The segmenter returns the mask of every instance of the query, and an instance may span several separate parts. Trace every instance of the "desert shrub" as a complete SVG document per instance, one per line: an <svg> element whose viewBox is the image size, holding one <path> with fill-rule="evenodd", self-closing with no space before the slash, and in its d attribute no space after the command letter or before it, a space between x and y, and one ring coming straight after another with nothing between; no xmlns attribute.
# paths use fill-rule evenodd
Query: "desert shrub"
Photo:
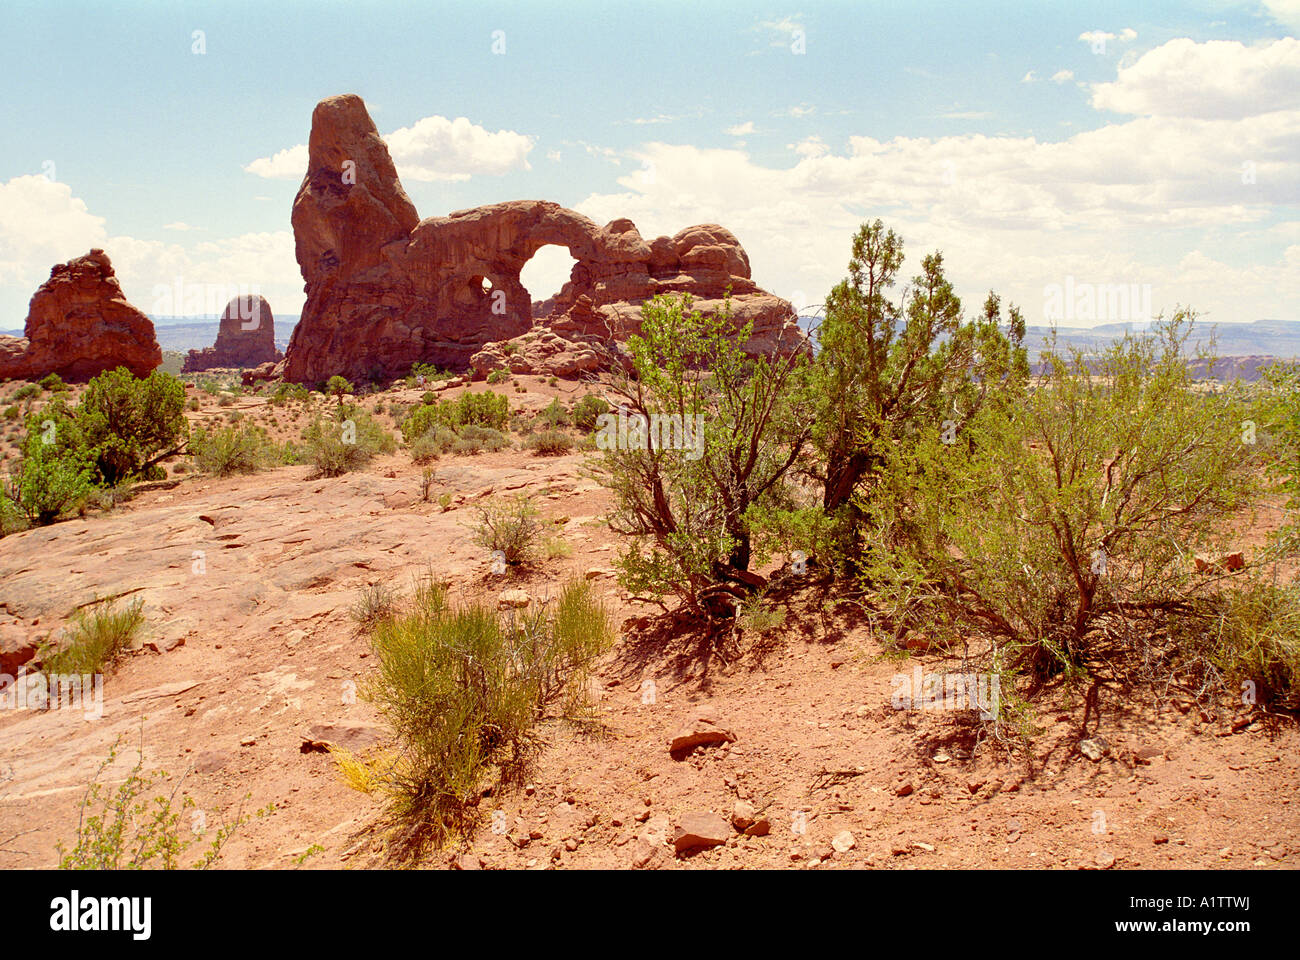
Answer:
<svg viewBox="0 0 1300 960"><path fill-rule="evenodd" d="M191 439L189 449L197 469L222 477L231 475L255 473L272 465L277 458L265 430L249 423L239 427L227 427L210 431L200 428Z"/></svg>
<svg viewBox="0 0 1300 960"><path fill-rule="evenodd" d="M198 841L188 817L182 825L182 813L197 807L193 797L185 796L178 808L173 802L185 778L170 790L164 788L169 775L164 770L143 774L143 750L140 746L137 761L124 781L108 792L98 780L115 761L121 741L120 736L92 779L80 803L75 843L69 850L61 839L56 844L60 869L93 870L152 869L174 870L184 865L191 847ZM246 816L240 807L230 822L222 822L201 854L188 865L203 870L218 863L227 840L254 816L270 815L273 805Z"/></svg>
<svg viewBox="0 0 1300 960"><path fill-rule="evenodd" d="M595 430L599 415L609 412L611 408L608 402L600 397L593 395L586 395L576 402L573 409L573 424L585 432Z"/></svg>
<svg viewBox="0 0 1300 960"><path fill-rule="evenodd" d="M76 409L76 420L103 482L111 485L138 475L158 461L179 452L190 430L184 414L185 396L183 383L174 376L156 370L144 379L135 378L126 368L101 373L90 381Z"/></svg>
<svg viewBox="0 0 1300 960"><path fill-rule="evenodd" d="M0 482L0 538L29 528L30 522L18 501L19 494L10 481Z"/></svg>
<svg viewBox="0 0 1300 960"><path fill-rule="evenodd" d="M40 395L41 389L38 384L28 383L19 388L12 396L11 400L19 402L31 399Z"/></svg>
<svg viewBox="0 0 1300 960"><path fill-rule="evenodd" d="M435 405L438 401L438 396L435 392L427 391L421 395L421 403L424 405Z"/></svg>
<svg viewBox="0 0 1300 960"><path fill-rule="evenodd" d="M1183 624L1193 637L1203 638L1203 642L1193 641L1187 645L1193 649L1204 649L1224 682L1242 694L1243 701L1249 704L1259 703L1290 710L1300 710L1300 582L1280 583L1249 579L1198 605L1203 622L1197 623L1188 617Z"/></svg>
<svg viewBox="0 0 1300 960"><path fill-rule="evenodd" d="M987 406L949 443L938 423L923 432L906 458L895 458L868 502L860 504L870 523L862 575L897 637L911 625L925 630L932 638L986 643L1003 670L1039 681L1057 673L1080 677L1107 644L1140 654L1169 614L1188 610L1219 575L1191 564L1192 553L1220 549L1230 517L1256 494L1256 458L1242 440L1243 405L1233 393L1204 393L1195 389L1183 353L1190 318L1182 313L1147 336L1128 335L1096 356L1046 350L1032 390L1016 404Z"/></svg>
<svg viewBox="0 0 1300 960"><path fill-rule="evenodd" d="M467 835L478 820L484 783L490 779L503 783L521 783L541 743L533 727L553 705L573 718L589 709L586 680L594 659L612 643L613 635L607 612L582 580L567 585L554 604L550 622L541 608L531 615L503 617L486 605L451 606L442 587L430 583L421 589L411 612L379 622L371 636L378 672L365 691L397 733L399 751L370 763L364 783L386 797L388 817L411 855Z"/></svg>
<svg viewBox="0 0 1300 960"><path fill-rule="evenodd" d="M88 675L101 674L126 651L144 624L141 599L137 599L121 608L114 602L98 603L75 614L60 643L56 646L47 644L39 652L43 670L48 675Z"/></svg>
<svg viewBox="0 0 1300 960"><path fill-rule="evenodd" d="M476 444L479 450L485 450L491 452L497 452L510 446L510 440L501 432L495 429L471 424L464 427L459 431L460 441Z"/></svg>
<svg viewBox="0 0 1300 960"><path fill-rule="evenodd" d="M191 397L185 406L191 411L197 411L201 407L197 397Z"/></svg>
<svg viewBox="0 0 1300 960"><path fill-rule="evenodd" d="M474 542L512 565L525 563L533 557L542 532L542 524L537 510L528 496L520 495L512 498L489 498L474 505L477 519L470 524Z"/></svg>
<svg viewBox="0 0 1300 960"><path fill-rule="evenodd" d="M552 429L530 435L523 443L524 447L533 451L540 456L558 456L566 454L572 449L573 441L569 436L561 431Z"/></svg>
<svg viewBox="0 0 1300 960"><path fill-rule="evenodd" d="M374 420L358 408L340 410L340 416L317 417L304 431L305 458L315 465L320 476L337 476L362 467L378 454L392 452L396 447L395 439Z"/></svg>
<svg viewBox="0 0 1300 960"><path fill-rule="evenodd" d="M397 609L397 596L383 583L365 586L360 592L357 600L353 605L350 611L352 619L364 628L371 629L379 622L394 615Z"/></svg>
<svg viewBox="0 0 1300 960"><path fill-rule="evenodd" d="M816 332L817 348L805 401L814 422L812 441L818 458L811 472L821 488L821 508L834 521L821 551L831 563L852 565L862 545L862 502L877 488L877 478L896 457L906 457L911 438L919 432L945 423L956 432L988 402L1013 402L1030 370L1022 342L1026 325L1014 305L1003 333L1000 298L990 292L980 317L968 321L944 271L942 253L936 252L921 259L921 271L896 303L887 296L904 261L902 240L878 220L862 226L853 239L848 277L833 288L826 300L825 318Z"/></svg>
<svg viewBox="0 0 1300 960"><path fill-rule="evenodd" d="M40 387L45 390L51 392L66 390L67 386L60 376L56 373L50 373L39 381Z"/></svg>
<svg viewBox="0 0 1300 960"><path fill-rule="evenodd" d="M449 427L438 425L434 425L412 443L411 448L412 457L415 462L424 463L434 460L440 455L450 453L455 447L459 439L457 432Z"/></svg>
<svg viewBox="0 0 1300 960"><path fill-rule="evenodd" d="M789 472L801 455L808 440L807 403L794 390L806 367L802 357L748 357L743 349L752 333L752 323L736 324L727 305L708 317L692 307L691 297L659 296L643 305L641 333L627 342L636 377L614 383L628 410L624 422L639 428L620 435L616 425L606 424L596 439L604 455L592 465L593 476L613 493L610 528L631 538L627 552L620 559L621 583L638 596L675 595L695 613L726 618L758 579L748 572L753 544L752 510L783 494ZM649 426L658 426L651 439Z"/></svg>
<svg viewBox="0 0 1300 960"><path fill-rule="evenodd" d="M235 402L235 397L230 394L222 394L218 400L218 406L223 408L233 406Z"/></svg>
<svg viewBox="0 0 1300 960"><path fill-rule="evenodd" d="M30 521L43 525L54 522L59 516L80 506L95 489L95 466L76 426L75 421L47 407L40 424L35 417L29 419L29 432L24 445L20 467L10 478L10 494L12 501Z"/></svg>
<svg viewBox="0 0 1300 960"><path fill-rule="evenodd" d="M16 421L20 415L20 411L18 405L11 405L4 409L3 415L4 419L10 421Z"/></svg>
<svg viewBox="0 0 1300 960"><path fill-rule="evenodd" d="M339 375L335 375L330 377L323 387L323 391L326 395L333 396L337 399L340 410L343 408L343 396L356 392L354 386L345 378Z"/></svg>
<svg viewBox="0 0 1300 960"><path fill-rule="evenodd" d="M510 375L505 369L498 369L490 372L486 378L486 382L491 385L503 383L510 379Z"/></svg>
<svg viewBox="0 0 1300 960"><path fill-rule="evenodd" d="M414 438L422 436L433 427L439 425L455 429L472 425L487 427L499 431L505 428L509 418L509 406L507 397L488 391L480 394L466 393L454 401L439 399L434 403L421 405L410 412L402 422L401 429L404 437L408 443Z"/></svg>
<svg viewBox="0 0 1300 960"><path fill-rule="evenodd" d="M569 413L556 397L539 414L539 418L552 430L568 426L570 421Z"/></svg>

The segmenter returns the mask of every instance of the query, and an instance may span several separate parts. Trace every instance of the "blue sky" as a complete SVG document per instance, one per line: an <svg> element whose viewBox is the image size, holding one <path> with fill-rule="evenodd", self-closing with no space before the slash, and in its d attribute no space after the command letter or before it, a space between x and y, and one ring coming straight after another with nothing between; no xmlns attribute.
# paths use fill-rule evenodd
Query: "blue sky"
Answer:
<svg viewBox="0 0 1300 960"><path fill-rule="evenodd" d="M880 217L907 241L909 276L922 253L941 248L959 293L973 310L990 287L1022 305L1031 322L1043 320L1050 287L1148 286L1155 311L1189 303L1216 320L1300 319L1300 0L1233 3L802 3L785 6L713 3L170 3L10 3L1 40L7 121L0 133L0 330L21 327L30 296L53 264L102 245L113 259L128 297L148 313L161 312L163 287L257 287L280 313L295 313L303 300L289 222L314 103L334 93L360 93L393 151L403 183L423 217L507 199L552 199L601 221L630 215L647 238L701 222L722 222L746 245L758 284L801 303L816 302L844 272L850 236L861 220ZM568 272L565 252L547 247L524 274L536 299L551 294ZM1127 317L1072 315L1061 322L1082 325Z"/></svg>

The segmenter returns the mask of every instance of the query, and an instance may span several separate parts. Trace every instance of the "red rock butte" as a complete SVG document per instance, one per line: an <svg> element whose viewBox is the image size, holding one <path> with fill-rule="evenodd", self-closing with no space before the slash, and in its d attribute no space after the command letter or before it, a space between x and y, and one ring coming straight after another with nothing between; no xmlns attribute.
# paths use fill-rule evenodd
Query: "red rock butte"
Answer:
<svg viewBox="0 0 1300 960"><path fill-rule="evenodd" d="M619 364L618 342L639 330L641 303L660 293L690 293L704 312L717 311L729 290L737 323L754 322L748 352L770 354L808 349L789 302L760 290L751 278L748 256L733 233L715 224L698 225L646 242L629 219L617 219L602 227L577 212L546 201L511 201L421 220L401 184L388 151L359 96L345 94L320 101L313 112L308 169L293 204L292 223L307 299L281 369L285 380L315 384L337 374L356 380L377 380L406 374L416 361L473 372L480 378L493 368L568 376ZM520 272L537 250L550 243L567 248L577 262L561 292L535 309L533 298L521 283Z"/></svg>
<svg viewBox="0 0 1300 960"><path fill-rule="evenodd" d="M254 368L266 363L274 363L283 358L275 346L274 319L269 303L261 295L244 295L233 298L228 304L221 317L218 334L213 347L189 351L183 365L183 373L199 372L215 368Z"/></svg>
<svg viewBox="0 0 1300 960"><path fill-rule="evenodd" d="M30 301L24 338L0 337L0 379L39 379L53 372L70 381L87 380L103 371L123 366L139 377L145 377L163 362L151 319L127 301L107 255L97 247L84 256L52 267L50 278L40 286Z"/></svg>

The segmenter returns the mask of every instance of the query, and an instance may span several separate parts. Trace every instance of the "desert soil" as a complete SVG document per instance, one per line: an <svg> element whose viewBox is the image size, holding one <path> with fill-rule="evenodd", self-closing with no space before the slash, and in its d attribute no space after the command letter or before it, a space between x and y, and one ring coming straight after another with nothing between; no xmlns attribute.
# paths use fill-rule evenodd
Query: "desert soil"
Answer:
<svg viewBox="0 0 1300 960"><path fill-rule="evenodd" d="M0 539L0 620L30 632L56 635L75 607L99 596L142 597L147 623L142 641L105 681L103 717L92 720L75 711L0 711L0 869L55 866L57 842L72 842L85 787L118 740L119 758L100 778L111 783L127 775L141 746L146 771L167 771L210 831L239 809L277 808L243 826L225 848L224 867L324 868L386 866L378 800L346 785L331 755L303 743L326 740L364 751L389 738L382 719L360 695L374 662L350 612L363 586L381 583L406 593L415 577L428 574L449 582L456 596L493 600L516 588L543 602L570 576L591 577L622 635L593 678L599 725L581 730L554 719L542 725L547 745L527 786L485 796L483 825L465 848L426 860L429 867L550 868L1289 868L1300 864L1300 737L1290 720L1257 716L1246 726L1230 704L1197 704L1140 691L1102 696L1100 717L1081 733L1082 705L1051 694L1035 704L1041 733L1028 760L980 733L966 713L894 710L897 674L955 669L960 661L942 651L918 649L906 660L890 654L848 604L826 610L817 586L793 590L782 602L785 621L769 630L710 639L653 618L658 609L630 600L611 575L618 539L600 523L609 496L581 472L582 454L545 458L517 450L439 460L430 503L420 497L421 469L402 451L337 479L313 479L306 465L224 480L181 472L113 509ZM478 498L501 493L529 493L573 553L500 577L464 527ZM673 836L682 819L709 812L731 821L739 803L770 826L765 836L731 831L724 844L675 854ZM250 395L226 403L198 391L197 422L248 416L288 439L308 420ZM668 741L701 714L733 734L734 741L673 756ZM511 404L537 410L557 394L570 401L583 393L520 377ZM1109 750L1095 762L1078 752L1080 738L1103 738ZM421 391L397 390L373 399L414 403Z"/></svg>

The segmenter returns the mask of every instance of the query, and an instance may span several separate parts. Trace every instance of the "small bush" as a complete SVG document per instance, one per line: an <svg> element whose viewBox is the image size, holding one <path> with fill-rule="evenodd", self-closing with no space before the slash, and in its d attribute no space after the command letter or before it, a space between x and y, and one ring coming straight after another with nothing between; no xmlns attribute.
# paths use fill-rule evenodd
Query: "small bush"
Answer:
<svg viewBox="0 0 1300 960"><path fill-rule="evenodd" d="M422 436L431 428L437 425L458 428L470 425L489 427L498 431L504 429L509 419L509 407L508 398L490 391L480 394L465 393L455 401L439 400L435 403L419 406L409 413L401 425L403 436L409 444L413 438Z"/></svg>
<svg viewBox="0 0 1300 960"><path fill-rule="evenodd" d="M50 373L39 381L40 387L49 392L55 392L67 389L66 384L57 373Z"/></svg>
<svg viewBox="0 0 1300 960"><path fill-rule="evenodd" d="M487 605L451 606L442 587L430 583L420 590L413 611L378 624L371 639L379 671L364 693L392 724L401 745L397 754L374 763L364 781L386 796L389 818L411 856L469 834L479 818L483 784L494 773L498 783L521 783L541 743L532 728L550 706L560 706L565 716L576 717L589 709L586 680L593 662L614 639L607 612L583 580L568 584L554 604L554 614L549 623L544 612L503 619Z"/></svg>
<svg viewBox="0 0 1300 960"><path fill-rule="evenodd" d="M367 415L357 408L341 412L341 418L323 417L315 419L304 431L305 457L316 466L320 476L337 476L362 467L378 454L392 452L396 447L395 439Z"/></svg>
<svg viewBox="0 0 1300 960"><path fill-rule="evenodd" d="M591 431L595 429L599 416L610 411L610 404L600 397L593 395L588 395L581 398L575 405L573 411L573 421L576 426L585 431Z"/></svg>
<svg viewBox="0 0 1300 960"><path fill-rule="evenodd" d="M567 434L557 430L548 430L529 436L524 442L524 446L541 456L557 456L567 454L572 449L573 441Z"/></svg>
<svg viewBox="0 0 1300 960"><path fill-rule="evenodd" d="M507 381L511 378L509 374L505 369L497 369L489 373L485 381L491 385L499 384Z"/></svg>
<svg viewBox="0 0 1300 960"><path fill-rule="evenodd" d="M12 395L11 400L19 402L30 399L40 395L41 389L39 385L30 383L22 386Z"/></svg>
<svg viewBox="0 0 1300 960"><path fill-rule="evenodd" d="M552 400L550 404L540 412L539 418L552 430L569 425L569 413L557 398Z"/></svg>
<svg viewBox="0 0 1300 960"><path fill-rule="evenodd" d="M77 612L57 649L47 644L38 654L47 675L90 675L101 674L119 658L135 638L144 623L142 600L138 599L120 609L115 602L102 603Z"/></svg>
<svg viewBox="0 0 1300 960"><path fill-rule="evenodd" d="M397 608L397 599L389 588L382 583L364 587L350 612L353 620L366 629L371 629L378 623L393 616Z"/></svg>
<svg viewBox="0 0 1300 960"><path fill-rule="evenodd" d="M474 542L496 555L502 556L507 564L515 565L525 563L533 556L542 531L542 524L537 511L530 498L526 494L507 499L492 498L474 505L478 520L470 525Z"/></svg>
<svg viewBox="0 0 1300 960"><path fill-rule="evenodd" d="M20 415L20 411L18 405L11 405L4 409L3 416L5 420L12 421L16 421Z"/></svg>
<svg viewBox="0 0 1300 960"><path fill-rule="evenodd" d="M172 803L185 778L170 791L165 790L166 770L143 775L143 749L129 775L115 790L106 793L98 778L114 763L121 740L120 736L92 779L80 804L76 842L70 851L60 839L56 844L62 870L176 869L182 866L188 851L197 840L188 821L182 827L181 814L197 806L192 797L185 796L178 810ZM205 870L217 863L227 840L253 816L243 814L241 808L230 823L223 822L192 867ZM273 806L255 812L258 818L272 813Z"/></svg>
<svg viewBox="0 0 1300 960"><path fill-rule="evenodd" d="M223 408L233 406L235 402L235 396L228 394L222 394L218 400L218 406Z"/></svg>
<svg viewBox="0 0 1300 960"><path fill-rule="evenodd" d="M247 424L241 427L230 427L209 431L201 429L196 432L190 443L189 448L197 469L221 477L233 475L255 473L270 466L276 457L264 429Z"/></svg>

